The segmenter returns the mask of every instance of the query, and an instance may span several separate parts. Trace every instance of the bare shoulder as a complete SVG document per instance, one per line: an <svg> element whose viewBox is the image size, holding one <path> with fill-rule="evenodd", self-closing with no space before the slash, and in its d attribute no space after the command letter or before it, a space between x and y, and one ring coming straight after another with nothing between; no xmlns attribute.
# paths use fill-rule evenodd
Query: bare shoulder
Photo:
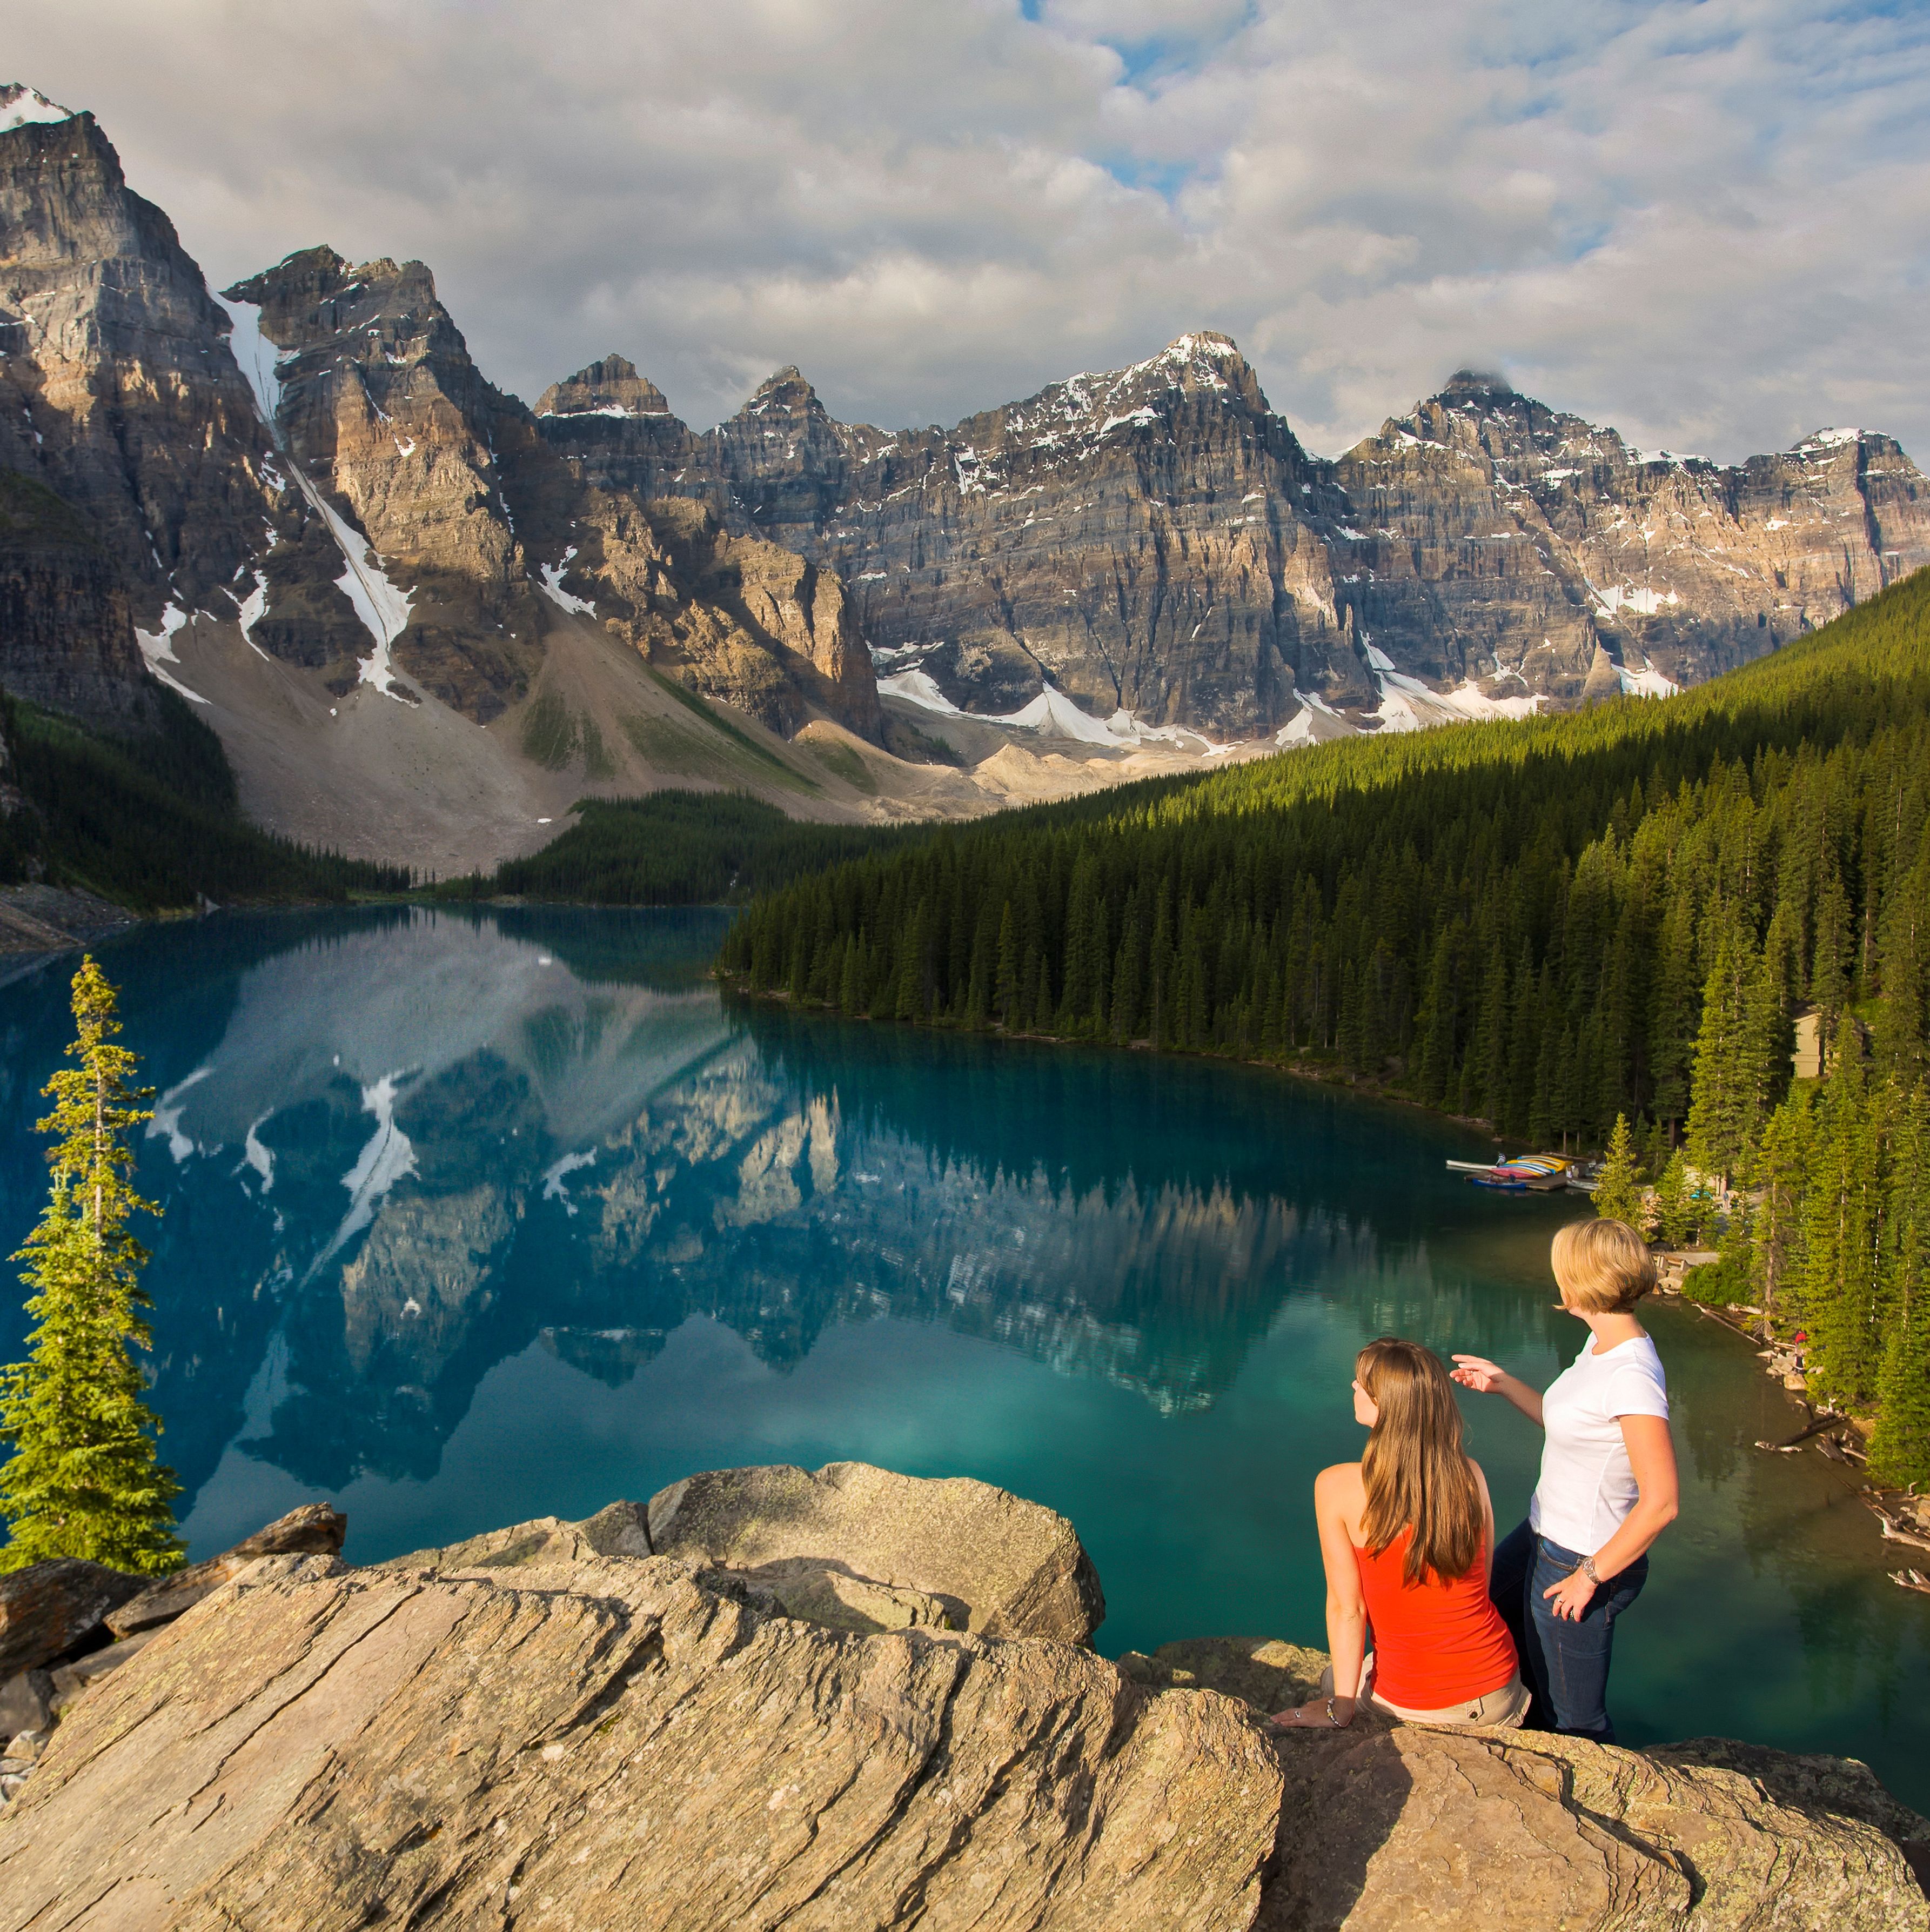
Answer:
<svg viewBox="0 0 1930 1932"><path fill-rule="evenodd" d="M1341 1505L1365 1496L1361 1463L1356 1462L1329 1466L1320 1471L1315 1479L1314 1494L1317 1507L1323 1504Z"/></svg>

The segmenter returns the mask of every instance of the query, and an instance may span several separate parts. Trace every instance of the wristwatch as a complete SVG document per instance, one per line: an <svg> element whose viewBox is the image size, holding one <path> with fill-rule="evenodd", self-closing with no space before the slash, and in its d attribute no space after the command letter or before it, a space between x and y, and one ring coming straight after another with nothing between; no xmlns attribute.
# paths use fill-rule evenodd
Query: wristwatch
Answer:
<svg viewBox="0 0 1930 1932"><path fill-rule="evenodd" d="M1593 1556L1584 1556L1578 1567L1581 1573L1584 1574L1593 1585L1599 1587L1602 1580L1596 1571Z"/></svg>

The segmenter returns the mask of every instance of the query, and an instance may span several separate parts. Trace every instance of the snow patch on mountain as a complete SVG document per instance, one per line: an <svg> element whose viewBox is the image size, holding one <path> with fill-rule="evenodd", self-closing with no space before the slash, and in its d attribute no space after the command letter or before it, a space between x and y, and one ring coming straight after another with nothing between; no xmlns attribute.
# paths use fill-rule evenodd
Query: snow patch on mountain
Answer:
<svg viewBox="0 0 1930 1932"><path fill-rule="evenodd" d="M239 600L238 614L242 634L252 648L265 658L269 655L254 640L251 633L254 627L267 613L269 586L265 573L258 570L253 573L254 586L245 599Z"/></svg>
<svg viewBox="0 0 1930 1932"><path fill-rule="evenodd" d="M1664 699L1677 694L1680 687L1650 665L1636 671L1620 664L1616 667L1621 692L1625 694Z"/></svg>
<svg viewBox="0 0 1930 1932"><path fill-rule="evenodd" d="M73 118L73 111L54 103L30 86L15 82L0 88L0 132L10 131L27 124L59 123Z"/></svg>
<svg viewBox="0 0 1930 1932"><path fill-rule="evenodd" d="M566 551L561 563L541 565L538 588L556 604L566 612L595 618L597 614L593 601L568 592L562 587L561 579L578 550L574 544Z"/></svg>
<svg viewBox="0 0 1930 1932"><path fill-rule="evenodd" d="M172 645L172 637L189 622L188 614L170 601L163 610L160 632L150 633L136 628L134 635L148 670L158 680L193 703L205 705L208 700L181 682L164 667L168 664L179 665L180 662Z"/></svg>
<svg viewBox="0 0 1930 1932"><path fill-rule="evenodd" d="M1681 601L1675 590L1659 592L1650 587L1611 586L1596 592L1597 602L1596 614L1598 617L1613 618L1618 611L1626 610L1653 617L1665 607L1677 605Z"/></svg>
<svg viewBox="0 0 1930 1932"><path fill-rule="evenodd" d="M409 622L412 599L389 579L373 550L298 469L297 478L311 503L326 523L345 561L345 569L334 583L343 591L376 644L369 657L358 661L359 681L403 702L409 701L394 685L391 647Z"/></svg>
<svg viewBox="0 0 1930 1932"><path fill-rule="evenodd" d="M279 370L287 357L260 332L260 306L216 296L213 298L230 318L229 349L254 395L259 414L279 448L281 440L277 432L277 416L283 389Z"/></svg>
<svg viewBox="0 0 1930 1932"><path fill-rule="evenodd" d="M881 695L895 696L925 709L946 715L966 716L946 697L930 674L915 668L877 680L877 688Z"/></svg>

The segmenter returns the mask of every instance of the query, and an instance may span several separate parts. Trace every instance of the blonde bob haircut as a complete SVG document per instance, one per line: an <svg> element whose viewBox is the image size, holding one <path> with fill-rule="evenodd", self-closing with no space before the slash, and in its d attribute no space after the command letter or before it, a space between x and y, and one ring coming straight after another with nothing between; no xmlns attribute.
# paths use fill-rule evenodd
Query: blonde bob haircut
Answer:
<svg viewBox="0 0 1930 1932"><path fill-rule="evenodd" d="M1553 1238L1551 1262L1566 1306L1575 1310L1596 1314L1628 1312L1656 1287L1654 1258L1636 1230L1620 1220L1604 1217L1574 1222L1562 1228Z"/></svg>

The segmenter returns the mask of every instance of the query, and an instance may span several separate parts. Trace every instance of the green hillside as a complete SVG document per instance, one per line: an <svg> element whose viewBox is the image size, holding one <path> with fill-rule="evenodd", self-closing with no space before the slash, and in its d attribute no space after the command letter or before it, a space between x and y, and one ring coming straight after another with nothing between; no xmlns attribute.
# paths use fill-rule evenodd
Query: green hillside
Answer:
<svg viewBox="0 0 1930 1932"><path fill-rule="evenodd" d="M1930 1220L1923 1080L1930 985L1930 572L1771 656L1668 703L1620 700L1576 715L1334 743L1224 771L988 820L803 880L752 906L731 932L721 964L749 986L854 1014L1174 1048L1348 1072L1536 1143L1599 1148L1625 1112L1658 1164L1678 1140L1707 1173L1770 1190L1763 1210L1732 1217L1728 1292L1759 1299L1788 1333L1810 1337L1813 1387L1864 1409L1892 1390L1875 1449L1884 1467L1930 1476L1930 1393L1905 1427L1900 1389L1930 1390L1930 1310L1918 1310ZM1792 1018L1803 1003L1818 1008L1839 1075L1790 1098ZM1830 1187L1842 1197L1834 1221L1815 1205ZM1844 1205L1854 1175L1861 1222Z"/></svg>
<svg viewBox="0 0 1930 1932"><path fill-rule="evenodd" d="M792 819L775 806L742 794L666 790L628 800L585 799L571 808L574 822L534 855L505 862L493 872L448 881L436 889L439 898L480 900L506 895L545 901L628 906L673 906L742 902L860 854L896 848L927 832L925 829L828 824Z"/></svg>

